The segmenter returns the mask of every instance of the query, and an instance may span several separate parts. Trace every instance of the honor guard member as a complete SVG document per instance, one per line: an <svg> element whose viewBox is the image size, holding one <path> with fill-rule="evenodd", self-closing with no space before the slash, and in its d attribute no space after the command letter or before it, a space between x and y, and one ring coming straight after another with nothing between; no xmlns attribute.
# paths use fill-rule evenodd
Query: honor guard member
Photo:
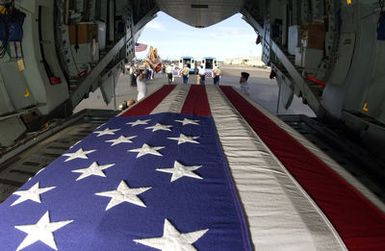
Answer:
<svg viewBox="0 0 385 251"><path fill-rule="evenodd" d="M200 65L198 72L199 76L199 81L200 79L199 83L202 85L206 85L205 84L206 71L203 66L203 65Z"/></svg>
<svg viewBox="0 0 385 251"><path fill-rule="evenodd" d="M183 78L183 82L184 84L188 84L189 74L190 70L188 66L187 65L186 63L181 71L181 74L180 74Z"/></svg>
<svg viewBox="0 0 385 251"><path fill-rule="evenodd" d="M216 66L216 68L215 66L212 72L213 81L214 85L219 85L220 78L221 74L221 69L220 71L219 67Z"/></svg>
<svg viewBox="0 0 385 251"><path fill-rule="evenodd" d="M139 101L145 97L146 97L147 93L146 79L146 75L147 73L145 67L146 66L141 66L138 71L137 76L137 89L138 93L137 97L137 101Z"/></svg>
<svg viewBox="0 0 385 251"><path fill-rule="evenodd" d="M170 65L167 65L165 69L165 73L167 74L168 82L168 84L171 84L173 80L172 69L172 65L168 64Z"/></svg>

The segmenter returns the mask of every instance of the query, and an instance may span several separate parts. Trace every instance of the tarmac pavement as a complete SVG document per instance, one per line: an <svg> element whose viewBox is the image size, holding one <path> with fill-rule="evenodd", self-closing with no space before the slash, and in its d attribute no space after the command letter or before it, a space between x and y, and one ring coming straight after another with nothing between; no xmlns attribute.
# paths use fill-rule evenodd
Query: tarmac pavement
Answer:
<svg viewBox="0 0 385 251"><path fill-rule="evenodd" d="M250 93L250 98L257 103L272 113L277 114L278 86L275 80L270 80L269 78L270 70L253 67L225 66L221 66L222 76L220 83L222 85L230 85L236 88L240 88L239 82L240 74L243 71L250 73L249 81ZM131 99L136 99L137 93L136 87L130 86L130 75L122 74L118 82L115 93L115 97L110 104L106 105L104 102L100 89L90 94L89 98L84 100L75 108L74 112L78 112L84 109L107 109L116 110L123 101ZM309 116L315 116L311 109L302 103L301 99L295 97L291 106L287 111L282 107L279 108L279 114L303 114ZM167 84L167 78L166 74L160 73L161 74L156 74L154 80L146 80L149 95L161 87L162 85ZM197 82L196 75L190 75L189 84L196 84ZM175 77L174 84L182 84L182 79L179 77ZM206 84L213 84L212 78L206 78Z"/></svg>

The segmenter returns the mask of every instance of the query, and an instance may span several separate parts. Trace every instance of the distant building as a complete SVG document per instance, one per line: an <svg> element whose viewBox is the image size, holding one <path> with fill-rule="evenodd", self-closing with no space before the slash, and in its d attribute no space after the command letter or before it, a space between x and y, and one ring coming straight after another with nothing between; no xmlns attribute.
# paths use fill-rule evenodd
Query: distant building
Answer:
<svg viewBox="0 0 385 251"><path fill-rule="evenodd" d="M243 65L247 66L260 67L265 65L261 60L261 58L259 57L239 57L235 58L229 58L224 60L224 64L227 65Z"/></svg>

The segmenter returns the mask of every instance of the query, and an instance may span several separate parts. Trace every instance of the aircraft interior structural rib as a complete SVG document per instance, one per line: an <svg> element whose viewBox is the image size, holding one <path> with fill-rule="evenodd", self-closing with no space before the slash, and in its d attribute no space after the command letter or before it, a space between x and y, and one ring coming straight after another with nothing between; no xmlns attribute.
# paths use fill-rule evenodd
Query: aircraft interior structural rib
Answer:
<svg viewBox="0 0 385 251"><path fill-rule="evenodd" d="M106 120L103 112L96 112L93 118L88 117L87 112L73 116L74 107L100 87L105 103L111 103L120 74L135 57L135 45L146 24L155 18L159 10L195 28L204 28L215 24L237 13L241 13L244 19L255 31L256 44L262 45L262 61L271 68L271 76L275 78L280 89L280 101L287 109L291 106L294 96L301 98L316 114L316 124L310 122L312 129L321 127L334 128L368 150L380 162L366 163L372 168L358 172L369 172L380 180L385 180L385 70L385 0L209 0L203 1L191 0L0 0L0 164L11 165L7 162L43 138L53 134L69 125L80 124L83 120L86 130L96 129L87 123L94 120L100 125ZM203 93L208 93L207 109L220 109L214 100L225 103L237 110L226 111L232 116L257 116L266 117L244 99L225 87L216 89L199 90L191 86L192 95L199 96ZM266 131L251 123L244 129L251 130L251 134ZM341 245L341 250L347 249L336 236L332 245ZM166 87L164 98L173 91L171 87ZM21 182L8 182L10 187L19 186ZM281 126L275 117L270 124ZM349 150L349 146L339 146L337 142L335 147ZM165 228L176 230L165 221ZM244 107L248 107L254 113L249 114ZM180 93L191 91L176 88ZM283 128L289 134L295 134L291 130ZM333 235L333 230L327 230L327 235ZM384 219L382 210L377 216ZM382 193L379 204L385 200ZM301 117L301 123L309 120ZM354 233L353 229L348 229L347 233ZM150 115L144 112L135 115ZM281 162L273 157L272 162ZM68 126L67 130L78 130ZM0 183L4 179L0 172ZM325 216L320 212L319 220ZM169 98L173 102L176 95ZM109 112L108 116L117 115ZM294 178L290 175L284 179ZM282 133L277 129L272 131Z"/></svg>

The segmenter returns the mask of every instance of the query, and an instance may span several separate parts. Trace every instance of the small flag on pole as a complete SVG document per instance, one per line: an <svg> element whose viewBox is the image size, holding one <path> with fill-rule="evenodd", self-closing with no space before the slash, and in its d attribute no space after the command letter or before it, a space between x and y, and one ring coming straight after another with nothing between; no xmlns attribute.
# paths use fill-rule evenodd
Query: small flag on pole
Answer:
<svg viewBox="0 0 385 251"><path fill-rule="evenodd" d="M142 52L147 50L148 45L140 43L136 43L135 46L135 52Z"/></svg>

